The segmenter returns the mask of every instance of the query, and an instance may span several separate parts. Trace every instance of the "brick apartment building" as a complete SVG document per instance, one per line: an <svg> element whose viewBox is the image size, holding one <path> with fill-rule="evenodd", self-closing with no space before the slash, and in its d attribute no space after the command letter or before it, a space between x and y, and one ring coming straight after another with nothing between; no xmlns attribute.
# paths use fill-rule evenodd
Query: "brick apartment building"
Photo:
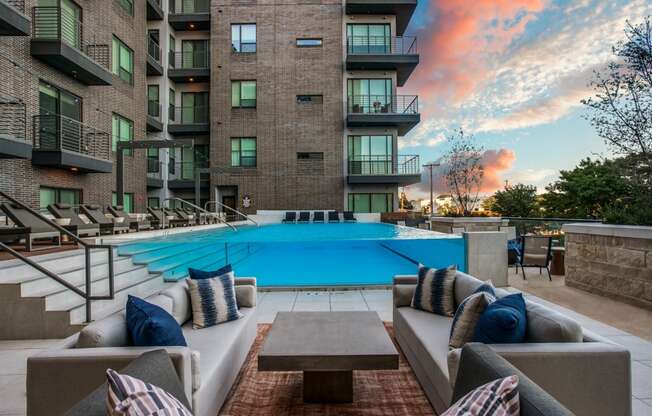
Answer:
<svg viewBox="0 0 652 416"><path fill-rule="evenodd" d="M125 153L124 199L127 209L141 213L149 206L178 204L177 197L203 205L213 200L249 212L259 209L333 209L366 212L392 211L398 208L399 187L419 181L419 156L398 154L398 141L419 122L418 98L397 94L419 61L415 38L403 37L417 0L319 0L315 1L231 0L0 0L0 159L0 187L38 207L57 201L108 205L116 200L115 143L120 140L178 140L189 144L185 148L137 150Z"/></svg>

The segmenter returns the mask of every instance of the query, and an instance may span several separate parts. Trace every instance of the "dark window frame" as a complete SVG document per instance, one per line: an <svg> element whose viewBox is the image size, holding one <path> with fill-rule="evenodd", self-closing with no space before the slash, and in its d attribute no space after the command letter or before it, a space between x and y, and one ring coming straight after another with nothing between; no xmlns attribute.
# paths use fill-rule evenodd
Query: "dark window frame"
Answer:
<svg viewBox="0 0 652 416"><path fill-rule="evenodd" d="M231 23L231 33L230 35L231 39L231 52L237 54L255 54L257 51L257 23ZM253 43L253 50L251 51L243 51L242 44L243 46L242 37L242 26L255 26L255 40ZM233 37L233 30L234 26L238 26L239 32L239 39L238 44L239 50L236 48ZM252 45L250 41L243 44Z"/></svg>
<svg viewBox="0 0 652 416"><path fill-rule="evenodd" d="M297 160L301 160L322 161L324 160L324 152L297 152Z"/></svg>
<svg viewBox="0 0 652 416"><path fill-rule="evenodd" d="M230 143L231 167L244 168L254 169L257 168L257 164L258 144L257 137L230 137ZM242 149L242 139L253 139L255 144L255 152L254 161L253 165L243 165L242 160L243 160ZM239 141L238 151L239 155L239 164L234 166L233 162L233 152L234 154L233 145L233 141Z"/></svg>
<svg viewBox="0 0 652 416"><path fill-rule="evenodd" d="M315 104L323 104L323 94L300 94L296 95L297 104L306 104L310 103Z"/></svg>
<svg viewBox="0 0 652 416"><path fill-rule="evenodd" d="M240 80L231 80L231 108L257 108L257 95L258 93L257 80L253 79L244 79ZM253 100L254 101L253 105L249 105L245 106L242 105L242 82L252 82L255 84L256 96ZM233 104L233 84L239 83L239 105L235 106Z"/></svg>
<svg viewBox="0 0 652 416"><path fill-rule="evenodd" d="M307 38L296 38L295 43L296 47L301 48L316 48L323 47L323 38L311 37ZM316 42L317 41L320 43L316 44L300 44L303 42Z"/></svg>

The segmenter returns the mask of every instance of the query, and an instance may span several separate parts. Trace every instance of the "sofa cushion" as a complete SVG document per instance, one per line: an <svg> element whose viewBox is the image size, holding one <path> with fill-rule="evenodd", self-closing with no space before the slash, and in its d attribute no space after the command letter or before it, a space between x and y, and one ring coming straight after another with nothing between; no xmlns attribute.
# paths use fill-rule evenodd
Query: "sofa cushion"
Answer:
<svg viewBox="0 0 652 416"><path fill-rule="evenodd" d="M475 292L475 290L483 284L482 281L465 273L459 271L456 273L454 290L455 298L455 304L458 305L462 303L462 301Z"/></svg>
<svg viewBox="0 0 652 416"><path fill-rule="evenodd" d="M514 375L490 382L478 387L463 397L447 410L442 416L465 416L469 415L478 416L520 416L520 411L519 394L517 389L518 385L518 377Z"/></svg>
<svg viewBox="0 0 652 416"><path fill-rule="evenodd" d="M414 308L434 313L439 315L452 317L455 312L455 307L454 288L456 272L456 268L453 266L443 269L435 269L420 265L418 272L418 278L411 306Z"/></svg>
<svg viewBox="0 0 652 416"><path fill-rule="evenodd" d="M126 310L126 316L127 326L133 345L138 346L187 346L180 327L174 318L162 308L134 296L129 295Z"/></svg>
<svg viewBox="0 0 652 416"><path fill-rule="evenodd" d="M80 331L78 339L74 348L91 348L114 347L120 347L129 345L129 336L124 312L119 312L97 321L92 322L86 326Z"/></svg>
<svg viewBox="0 0 652 416"><path fill-rule="evenodd" d="M188 285L191 299L193 327L197 329L209 327L225 322L236 320L242 317L238 310L234 286L233 272L213 278L209 278L197 280L193 279L186 279Z"/></svg>
<svg viewBox="0 0 652 416"><path fill-rule="evenodd" d="M527 319L528 321L526 335L527 342L583 342L583 334L582 327L574 320L549 308L533 302L526 301Z"/></svg>
<svg viewBox="0 0 652 416"><path fill-rule="evenodd" d="M473 340L487 344L520 343L524 341L527 327L527 320L525 304L522 294L516 293L500 299L488 305L476 325Z"/></svg>
<svg viewBox="0 0 652 416"><path fill-rule="evenodd" d="M185 281L182 281L161 292L161 295L170 298L172 302L171 314L180 325L182 325L192 318L191 311L189 290Z"/></svg>

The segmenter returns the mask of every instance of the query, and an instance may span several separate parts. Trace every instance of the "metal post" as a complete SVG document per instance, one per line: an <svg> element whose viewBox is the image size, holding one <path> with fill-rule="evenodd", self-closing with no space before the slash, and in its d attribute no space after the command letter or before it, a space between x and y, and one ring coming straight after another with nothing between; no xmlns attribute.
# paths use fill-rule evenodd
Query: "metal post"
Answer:
<svg viewBox="0 0 652 416"><path fill-rule="evenodd" d="M114 285L114 275L113 252L113 248L109 246L108 253L108 269L110 278L109 281L109 293L112 298L114 297L115 290Z"/></svg>
<svg viewBox="0 0 652 416"><path fill-rule="evenodd" d="M91 263L90 248L85 246L85 282L86 288L85 292L86 308L86 322L89 323L91 322Z"/></svg>
<svg viewBox="0 0 652 416"><path fill-rule="evenodd" d="M424 165L425 168L429 168L430 172L430 208L431 210L430 215L432 216L434 213L434 201L433 180L433 168L435 167L439 167L441 163L431 163Z"/></svg>
<svg viewBox="0 0 652 416"><path fill-rule="evenodd" d="M124 201L124 178L123 165L124 153L119 142L118 145L117 151L116 172L116 185L117 205L123 205Z"/></svg>

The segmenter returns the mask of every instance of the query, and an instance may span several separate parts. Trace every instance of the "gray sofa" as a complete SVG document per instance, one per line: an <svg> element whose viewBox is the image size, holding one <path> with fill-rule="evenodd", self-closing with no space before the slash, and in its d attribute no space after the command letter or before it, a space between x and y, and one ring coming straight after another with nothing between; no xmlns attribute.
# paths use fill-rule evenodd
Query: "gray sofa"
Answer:
<svg viewBox="0 0 652 416"><path fill-rule="evenodd" d="M181 282L146 300L165 308L181 325L189 347L165 347L175 367L195 416L213 416L217 415L245 360L257 334L256 317L256 282L254 278L236 278L236 298L243 318L204 329L194 330L192 326L190 299L185 281ZM68 338L59 346L30 357L27 361L27 416L61 415L105 382L105 372L106 368L121 369L145 352L162 348L158 347L129 347L124 311L90 324L78 333Z"/></svg>
<svg viewBox="0 0 652 416"><path fill-rule="evenodd" d="M631 368L629 351L581 328L577 322L544 306L526 300L528 322L526 343L490 345L493 350L506 359L570 410L579 415L631 415ZM440 413L448 407L453 396L453 384L458 369L461 349L449 351L448 344L452 318L442 316L414 309L410 305L417 280L416 276L395 276L393 288L394 309L393 316L395 333L397 340L434 408ZM455 284L455 300L458 305L483 282L464 273L457 272ZM505 290L497 289L497 295L501 297L507 294Z"/></svg>

